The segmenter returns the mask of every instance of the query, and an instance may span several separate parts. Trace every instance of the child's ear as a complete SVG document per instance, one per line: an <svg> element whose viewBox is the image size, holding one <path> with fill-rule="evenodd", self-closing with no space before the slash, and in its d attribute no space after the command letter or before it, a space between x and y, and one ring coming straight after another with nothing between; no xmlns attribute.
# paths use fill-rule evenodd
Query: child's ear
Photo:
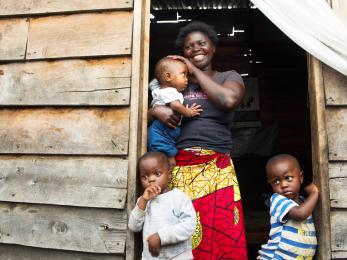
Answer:
<svg viewBox="0 0 347 260"><path fill-rule="evenodd" d="M304 177L303 172L304 171L300 171L300 183L303 184Z"/></svg>
<svg viewBox="0 0 347 260"><path fill-rule="evenodd" d="M170 80L171 82L171 76L170 72L164 72L164 77L165 81L169 82Z"/></svg>

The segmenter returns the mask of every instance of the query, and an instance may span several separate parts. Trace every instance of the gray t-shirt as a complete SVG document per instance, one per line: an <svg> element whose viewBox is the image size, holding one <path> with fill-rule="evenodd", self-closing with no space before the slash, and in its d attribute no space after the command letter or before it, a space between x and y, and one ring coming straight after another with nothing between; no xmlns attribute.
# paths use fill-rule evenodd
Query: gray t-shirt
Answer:
<svg viewBox="0 0 347 260"><path fill-rule="evenodd" d="M182 149L195 146L199 146L206 149L210 149L222 153L230 154L232 147L232 139L230 130L227 129L228 124L232 122L234 113L229 111L224 111L215 106L208 98L198 84L190 83L183 93L185 104L191 106L194 102L202 106L203 112L198 116L191 118L184 118L181 127L181 135L176 145L178 149ZM235 71L228 71L224 72L216 72L212 79L221 84L222 84L226 81L236 81L244 85L242 77Z"/></svg>

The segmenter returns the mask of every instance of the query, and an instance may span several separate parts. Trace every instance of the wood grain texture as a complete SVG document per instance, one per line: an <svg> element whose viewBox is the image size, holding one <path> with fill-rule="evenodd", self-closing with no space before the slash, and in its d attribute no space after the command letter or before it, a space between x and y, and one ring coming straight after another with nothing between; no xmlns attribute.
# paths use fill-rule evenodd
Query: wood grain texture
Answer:
<svg viewBox="0 0 347 260"><path fill-rule="evenodd" d="M325 92L326 104L329 105L333 106L340 105L347 105L347 76L344 75L325 65L322 65L323 69Z"/></svg>
<svg viewBox="0 0 347 260"><path fill-rule="evenodd" d="M329 180L328 169L328 136L326 122L326 114L324 94L324 83L323 79L322 66L321 62L312 56L308 54L308 74L309 78L308 85L310 109L312 156L312 169L313 181L321 192L319 198L314 214L315 218L316 229L319 235L317 236L319 246L315 257L320 260L331 259L330 216Z"/></svg>
<svg viewBox="0 0 347 260"><path fill-rule="evenodd" d="M0 22L0 60L4 61L11 60L24 60L25 58L26 43L27 41L29 22L25 19L1 19Z"/></svg>
<svg viewBox="0 0 347 260"><path fill-rule="evenodd" d="M97 254L78 252L57 250L36 248L32 247L28 247L15 245L0 244L0 253L1 259L8 260L34 260L32 259L39 260L124 260L124 257L119 255L101 254Z"/></svg>
<svg viewBox="0 0 347 260"><path fill-rule="evenodd" d="M132 25L133 14L129 11L121 11L117 12L80 14L63 16L55 16L36 18L30 18L29 32L27 50L27 59L37 59L54 58L71 57L92 56L115 55L127 55L131 54L131 47Z"/></svg>
<svg viewBox="0 0 347 260"><path fill-rule="evenodd" d="M74 109L39 108L35 109L0 109L0 154L3 153L15 154L19 153L26 154L75 154L86 155L90 154L105 155L126 155L128 150L129 128L129 109L125 108L111 109L112 108Z"/></svg>
<svg viewBox="0 0 347 260"><path fill-rule="evenodd" d="M337 162L333 163L329 163L329 185L330 193L331 207L336 208L347 208L347 195L346 191L347 181L347 163L345 162Z"/></svg>
<svg viewBox="0 0 347 260"><path fill-rule="evenodd" d="M73 60L67 60L47 62L39 62L13 63L0 65L0 105L5 106L57 105L129 105L130 94L131 58L111 58L109 59Z"/></svg>
<svg viewBox="0 0 347 260"><path fill-rule="evenodd" d="M59 157L17 156L0 156L0 201L34 203L78 206L108 208L116 208L121 209L125 207L127 188L127 175L128 161L123 159L116 158L82 157L67 157L63 156Z"/></svg>
<svg viewBox="0 0 347 260"><path fill-rule="evenodd" d="M70 207L51 206L9 203L0 203L0 228L1 232L0 239L0 243L11 244L16 244L35 247L89 252L100 253L123 253L125 246L125 240L127 225L127 217L125 211L80 208Z"/></svg>
<svg viewBox="0 0 347 260"><path fill-rule="evenodd" d="M340 251L340 255L343 250L346 257L347 253L347 235L346 237L347 231L347 211L345 210L341 210L337 211L332 211L331 214L331 247L333 252L336 251Z"/></svg>
<svg viewBox="0 0 347 260"><path fill-rule="evenodd" d="M330 108L332 107L326 109L326 120L328 136L329 152L329 161L343 160L347 160L347 152L346 154L347 146L347 134L346 136L347 128L347 108Z"/></svg>
<svg viewBox="0 0 347 260"><path fill-rule="evenodd" d="M50 13L65 13L85 11L95 11L106 10L127 9L131 9L133 4L133 0L97 0L99 1L91 0L15 0L17 1L9 0L0 0L0 16L19 15L47 14Z"/></svg>

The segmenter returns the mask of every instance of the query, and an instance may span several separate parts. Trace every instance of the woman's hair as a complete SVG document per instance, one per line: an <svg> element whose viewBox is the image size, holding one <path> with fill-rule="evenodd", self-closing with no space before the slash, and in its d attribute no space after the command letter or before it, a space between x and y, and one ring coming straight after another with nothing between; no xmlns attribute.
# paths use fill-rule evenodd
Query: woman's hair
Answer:
<svg viewBox="0 0 347 260"><path fill-rule="evenodd" d="M194 21L181 28L180 29L176 39L175 44L176 49L180 52L183 52L184 42L185 37L190 33L193 32L200 32L206 35L212 42L215 46L217 45L218 41L218 37L216 32L214 28L211 26L203 22L195 21Z"/></svg>

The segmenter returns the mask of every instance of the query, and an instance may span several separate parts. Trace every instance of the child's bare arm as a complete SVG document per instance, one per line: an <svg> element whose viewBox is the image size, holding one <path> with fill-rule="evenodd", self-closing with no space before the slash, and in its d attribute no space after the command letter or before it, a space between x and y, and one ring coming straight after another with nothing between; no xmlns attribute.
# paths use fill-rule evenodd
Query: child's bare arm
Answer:
<svg viewBox="0 0 347 260"><path fill-rule="evenodd" d="M193 117L199 115L203 110L201 107L201 105L197 105L195 102L190 108L185 106L177 100L176 101L170 102L169 107L170 105L170 108L186 117Z"/></svg>
<svg viewBox="0 0 347 260"><path fill-rule="evenodd" d="M309 196L308 197L301 205L293 207L288 213L288 217L298 221L302 221L308 218L312 213L316 205L318 200L319 192L317 186L312 183L304 189Z"/></svg>

